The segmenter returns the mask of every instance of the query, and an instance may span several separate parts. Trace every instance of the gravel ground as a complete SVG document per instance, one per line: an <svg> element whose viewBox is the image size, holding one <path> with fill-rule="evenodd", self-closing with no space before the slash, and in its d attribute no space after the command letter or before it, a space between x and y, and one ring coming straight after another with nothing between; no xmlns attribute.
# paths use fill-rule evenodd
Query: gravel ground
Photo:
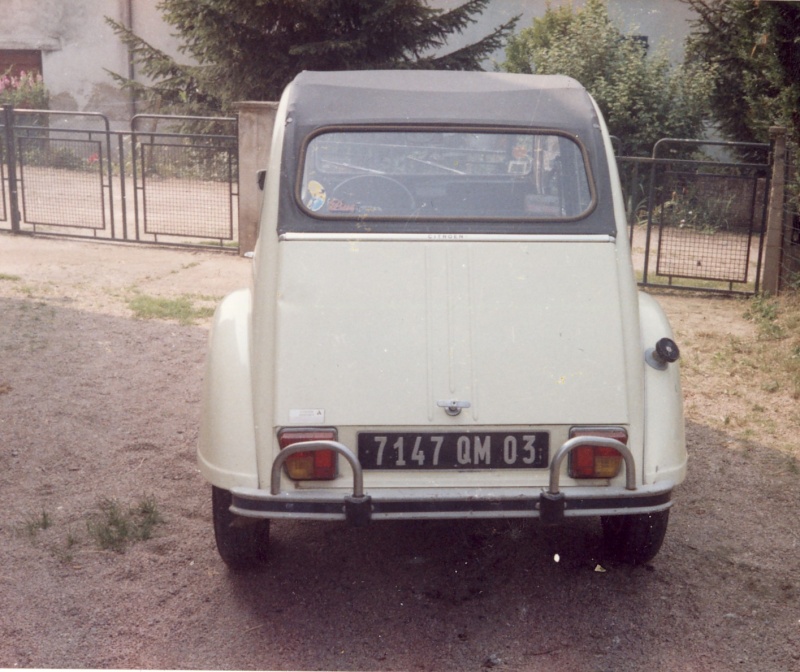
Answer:
<svg viewBox="0 0 800 672"><path fill-rule="evenodd" d="M800 483L785 453L765 438L747 439L723 431L713 418L725 414L716 392L733 383L694 365L685 378L690 464L689 478L677 494L665 547L651 564L635 568L606 562L600 553L599 523L580 520L552 530L531 522L465 521L383 523L356 530L338 524L274 522L271 564L260 573L230 574L216 554L211 526L209 489L195 467L199 396L209 320L186 326L170 321L134 320L127 300L138 293L211 303L248 280L248 261L227 255L0 236L0 487L7 512L0 521L0 667L406 670L676 671L800 670ZM661 297L682 345L713 333L749 333L740 301L682 295ZM117 550L102 548L96 535L111 507L129 524L130 539ZM146 502L163 518L148 538L137 541L134 523Z"/></svg>

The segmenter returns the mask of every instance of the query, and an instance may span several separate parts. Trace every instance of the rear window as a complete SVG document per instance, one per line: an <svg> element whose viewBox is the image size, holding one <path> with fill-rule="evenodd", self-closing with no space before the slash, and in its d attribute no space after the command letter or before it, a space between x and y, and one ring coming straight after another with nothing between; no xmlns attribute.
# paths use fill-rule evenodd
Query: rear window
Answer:
<svg viewBox="0 0 800 672"><path fill-rule="evenodd" d="M590 212L594 203L594 192L585 152L573 137L550 131L500 132L480 130L432 131L382 129L378 130L334 130L314 135L305 146L297 196L304 210L312 216L325 219L479 220L566 221L581 219Z"/></svg>

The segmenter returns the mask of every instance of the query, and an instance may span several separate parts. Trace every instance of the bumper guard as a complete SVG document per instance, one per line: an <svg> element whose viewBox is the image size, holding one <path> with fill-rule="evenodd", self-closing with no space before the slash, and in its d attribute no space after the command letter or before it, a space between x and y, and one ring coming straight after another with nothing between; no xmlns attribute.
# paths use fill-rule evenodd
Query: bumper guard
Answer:
<svg viewBox="0 0 800 672"><path fill-rule="evenodd" d="M312 441L293 444L282 450L272 464L270 492L251 488L233 488L231 512L245 517L262 518L297 518L327 520L345 520L355 526L364 526L374 519L483 517L537 517L545 524L557 524L566 517L650 513L671 507L672 482L636 487L635 461L629 448L617 440L605 437L579 436L562 443L549 465L549 488L493 488L461 490L456 489L416 491L412 499L400 489L379 490L372 496L364 493L363 470L356 455L344 444L334 441ZM290 493L281 491L281 474L285 460L295 453L330 449L348 461L353 473L352 494L346 495L310 489ZM585 443L613 448L621 453L625 466L625 487L575 486L564 492L560 487L561 466L571 451Z"/></svg>

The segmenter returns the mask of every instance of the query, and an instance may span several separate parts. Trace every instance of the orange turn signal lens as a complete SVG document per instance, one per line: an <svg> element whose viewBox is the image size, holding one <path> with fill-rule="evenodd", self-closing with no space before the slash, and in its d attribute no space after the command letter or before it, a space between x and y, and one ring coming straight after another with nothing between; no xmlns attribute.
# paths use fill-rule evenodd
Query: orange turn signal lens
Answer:
<svg viewBox="0 0 800 672"><path fill-rule="evenodd" d="M570 453L568 472L573 479L608 479L616 477L620 471L623 459L622 455L614 448L592 445L590 438L585 445L580 445ZM573 428L570 433L570 438L581 436L611 438L627 445L627 432L621 428Z"/></svg>
<svg viewBox="0 0 800 672"><path fill-rule="evenodd" d="M321 450L305 451L299 452L287 458L284 464L288 476L295 480L332 480L336 478L337 472L337 457L334 451L322 449ZM294 430L289 429L280 431L278 435L279 445L281 449L300 442L323 441L336 441L337 433L335 429Z"/></svg>

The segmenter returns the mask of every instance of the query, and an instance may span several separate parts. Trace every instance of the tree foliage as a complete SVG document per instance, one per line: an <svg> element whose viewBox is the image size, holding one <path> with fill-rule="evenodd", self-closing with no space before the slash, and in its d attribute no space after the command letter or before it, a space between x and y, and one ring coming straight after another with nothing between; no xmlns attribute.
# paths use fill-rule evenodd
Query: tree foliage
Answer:
<svg viewBox="0 0 800 672"><path fill-rule="evenodd" d="M795 142L800 143L800 2L767 2L755 0L681 0L697 13L692 32L687 42L687 58L699 66L708 66L716 73L710 102L714 117L723 135L730 140L768 142L768 128L773 125L786 126Z"/></svg>
<svg viewBox="0 0 800 672"><path fill-rule="evenodd" d="M151 82L146 85L112 73L119 84L133 90L163 111L200 112L226 112L236 100L277 100L285 86L302 70L338 70L416 68L462 70L478 70L491 53L502 47L516 24L517 17L501 25L475 43L440 54L450 36L464 31L486 7L490 0L469 0L449 11L429 7L424 0L216 0L161 0L158 6L168 24L174 27L182 40L180 51L191 64L182 64L112 20L106 19L131 51L140 73Z"/></svg>
<svg viewBox="0 0 800 672"><path fill-rule="evenodd" d="M699 137L704 128L711 74L707 69L674 67L664 52L648 55L644 44L616 27L610 17L605 3L601 0L588 0L581 9L566 5L556 8L548 7L543 17L534 19L533 25L510 37L503 68L510 72L567 75L579 81L597 101L612 134L621 139L624 153L634 155L648 155L657 140L664 137Z"/></svg>

